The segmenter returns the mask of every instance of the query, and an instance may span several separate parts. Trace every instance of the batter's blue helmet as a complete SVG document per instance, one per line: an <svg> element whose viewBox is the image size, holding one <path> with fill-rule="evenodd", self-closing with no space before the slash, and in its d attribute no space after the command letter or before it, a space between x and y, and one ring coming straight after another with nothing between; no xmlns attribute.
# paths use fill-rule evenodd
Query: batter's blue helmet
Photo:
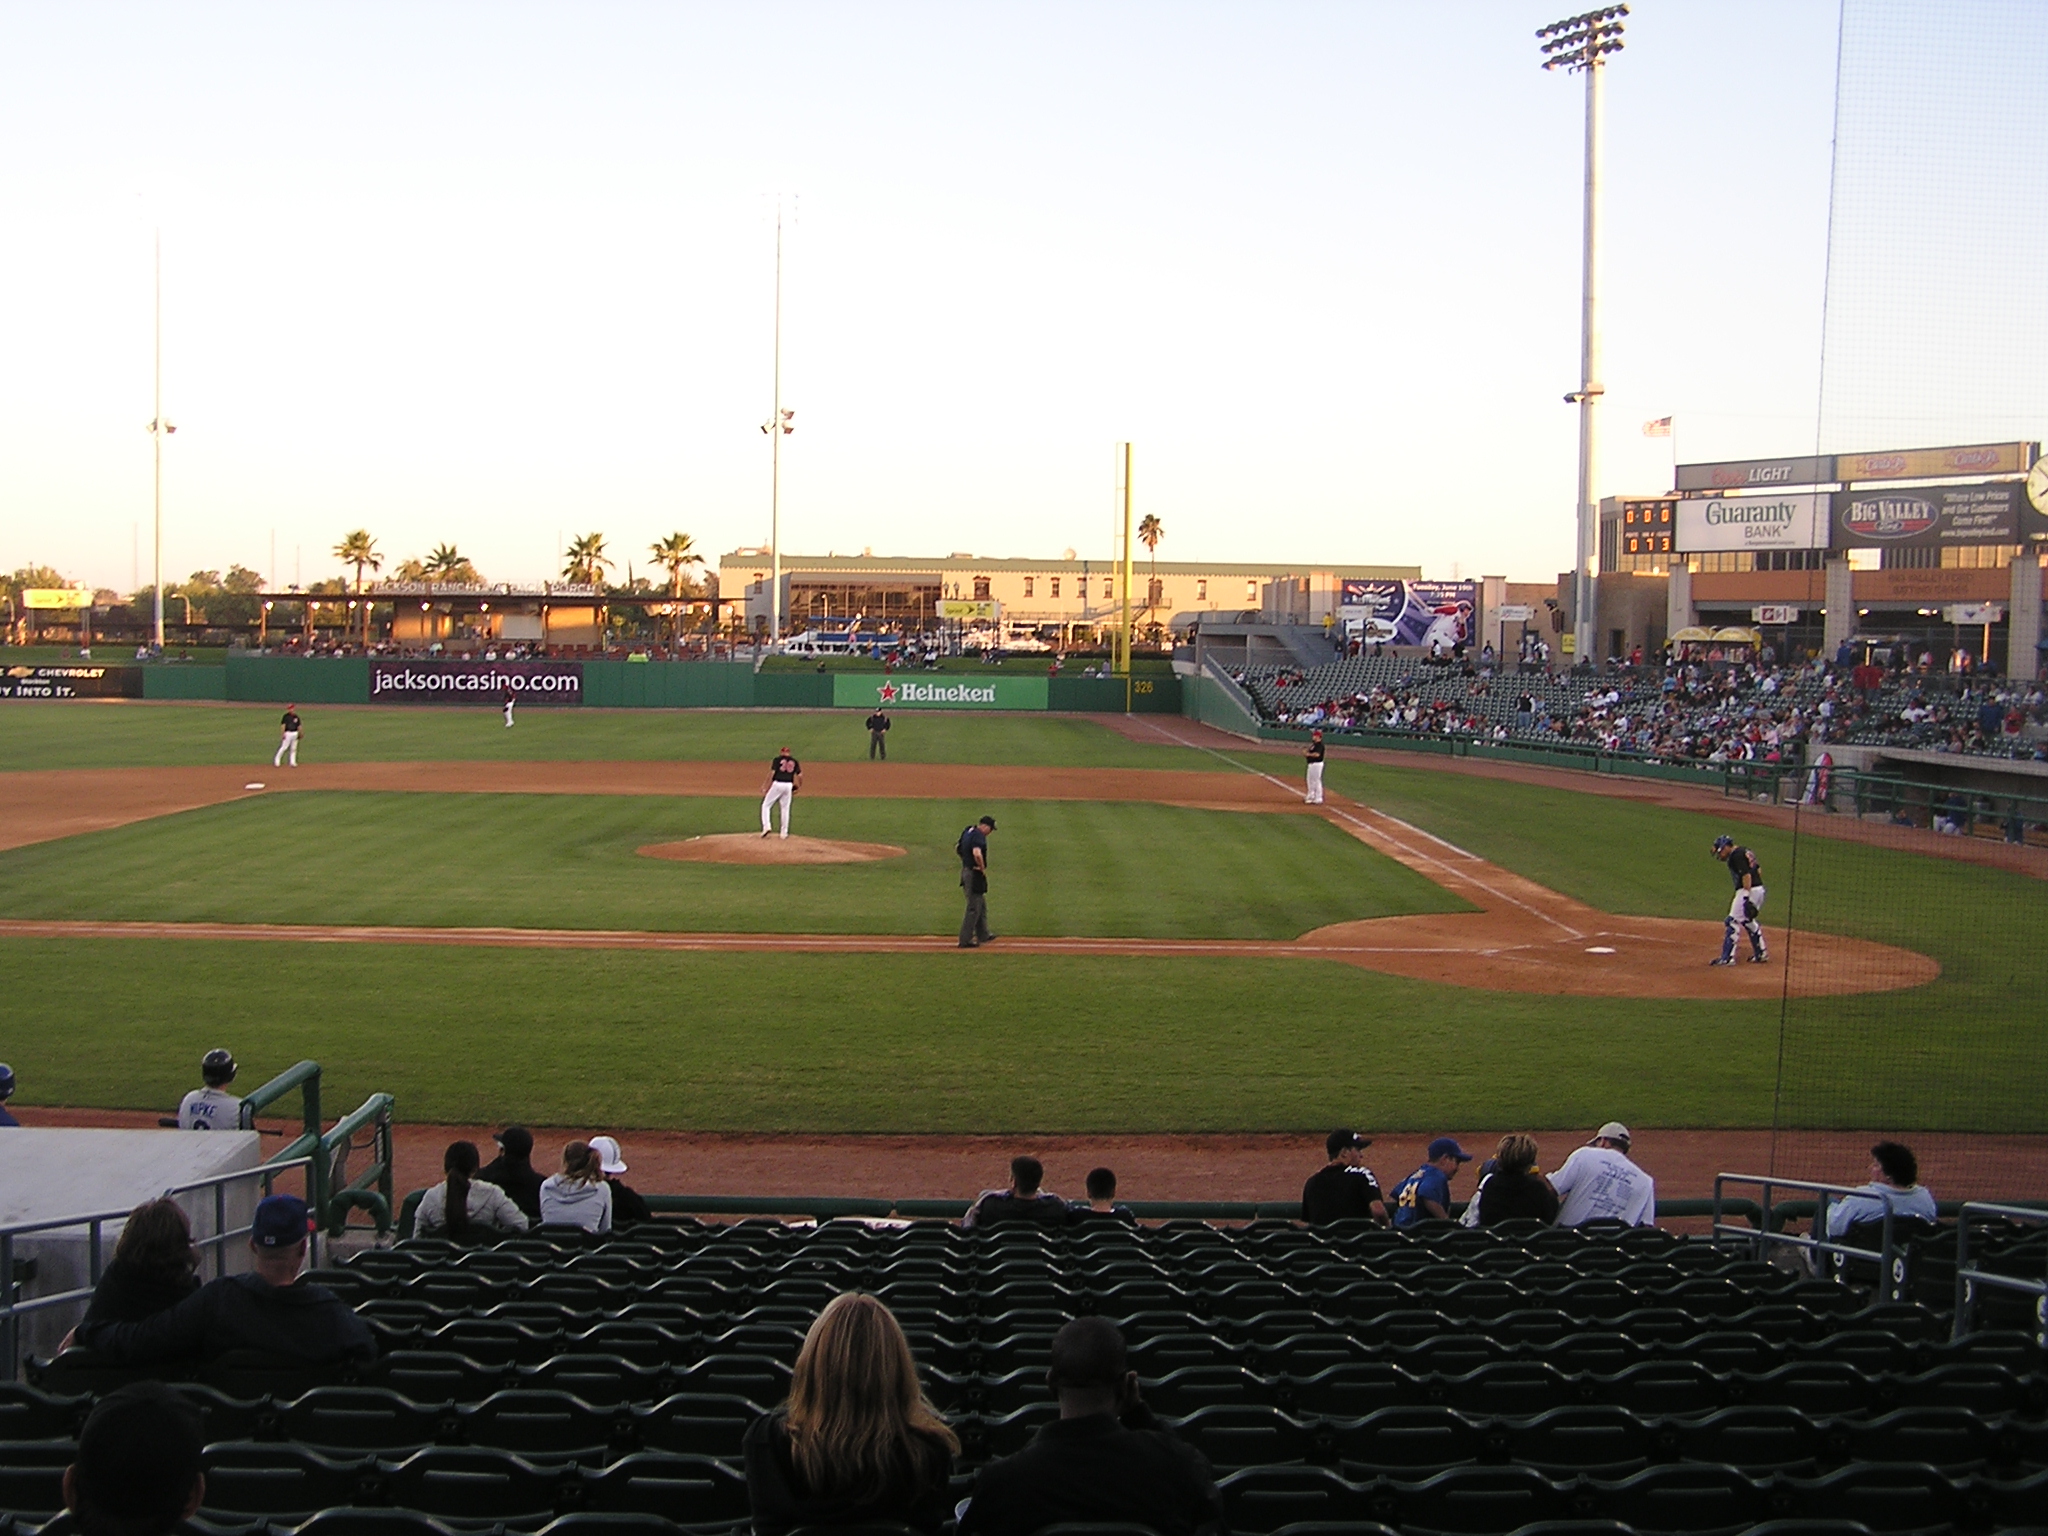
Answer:
<svg viewBox="0 0 2048 1536"><path fill-rule="evenodd" d="M11 1066L0 1062L0 1103L12 1097L16 1087L16 1078Z"/></svg>
<svg viewBox="0 0 2048 1536"><path fill-rule="evenodd" d="M1734 841L1732 837L1724 834L1715 838L1713 845L1713 850L1717 855L1734 847Z"/></svg>
<svg viewBox="0 0 2048 1536"><path fill-rule="evenodd" d="M237 1073L237 1065L231 1053L225 1049L217 1048L206 1053L201 1062L203 1080L210 1087L220 1087L232 1082Z"/></svg>

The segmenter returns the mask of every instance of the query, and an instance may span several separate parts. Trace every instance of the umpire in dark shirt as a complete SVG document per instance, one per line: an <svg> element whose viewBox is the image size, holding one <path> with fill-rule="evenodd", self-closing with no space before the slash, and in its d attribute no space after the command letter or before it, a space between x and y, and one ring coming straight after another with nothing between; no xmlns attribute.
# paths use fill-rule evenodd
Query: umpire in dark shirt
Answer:
<svg viewBox="0 0 2048 1536"><path fill-rule="evenodd" d="M1025 1448L982 1468L958 1524L959 1536L1024 1536L1053 1523L1129 1521L1149 1527L1161 1536L1206 1536L1223 1531L1223 1508L1208 1461L1158 1421L1141 1399L1137 1375L1127 1369L1125 1341L1114 1325L1098 1316L1068 1322L1054 1338L1047 1380L1059 1398L1060 1419L1044 1426Z"/></svg>
<svg viewBox="0 0 2048 1536"><path fill-rule="evenodd" d="M887 749L886 736L891 727L891 719L883 708L878 707L866 720L865 724L870 736L870 761L878 757L887 760Z"/></svg>
<svg viewBox="0 0 2048 1536"><path fill-rule="evenodd" d="M988 836L997 830L996 820L987 814L963 831L955 847L962 863L960 883L967 898L959 935L959 948L977 947L994 939L987 920L988 864Z"/></svg>
<svg viewBox="0 0 2048 1536"><path fill-rule="evenodd" d="M1371 1140L1352 1130L1337 1130L1326 1137L1327 1166L1306 1180L1302 1195L1302 1220L1312 1224L1349 1219L1374 1219L1373 1204L1377 1203L1385 1213L1385 1199L1371 1170L1364 1165L1363 1155Z"/></svg>

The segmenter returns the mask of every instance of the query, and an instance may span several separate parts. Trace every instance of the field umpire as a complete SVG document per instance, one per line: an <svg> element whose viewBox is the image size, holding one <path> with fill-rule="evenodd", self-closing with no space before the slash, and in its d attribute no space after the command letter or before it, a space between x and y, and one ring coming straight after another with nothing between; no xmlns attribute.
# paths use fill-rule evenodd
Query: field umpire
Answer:
<svg viewBox="0 0 2048 1536"><path fill-rule="evenodd" d="M864 722L870 735L869 758L874 761L878 756L883 760L887 759L886 735L892 723L888 714L879 706Z"/></svg>
<svg viewBox="0 0 2048 1536"><path fill-rule="evenodd" d="M955 847L962 864L960 883L966 897L965 912L959 934L959 948L974 948L997 937L989 931L987 919L987 875L988 837L998 829L993 816L986 815L964 829Z"/></svg>

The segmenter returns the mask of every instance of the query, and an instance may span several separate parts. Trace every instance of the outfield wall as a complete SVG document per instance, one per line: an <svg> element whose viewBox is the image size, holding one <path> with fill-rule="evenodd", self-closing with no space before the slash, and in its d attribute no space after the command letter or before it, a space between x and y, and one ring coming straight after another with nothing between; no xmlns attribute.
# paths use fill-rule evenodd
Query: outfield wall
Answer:
<svg viewBox="0 0 2048 1536"><path fill-rule="evenodd" d="M1182 680L1169 674L1090 678L1001 671L924 673L756 672L749 663L592 660L549 664L554 671L573 669L581 675L580 702L587 707L684 709L699 708L872 709L878 704L893 711L928 709L1100 713L1182 713ZM222 666L141 666L141 696L149 699L322 704L371 703L372 660L365 658L287 657L230 652ZM422 690L418 703L497 705L502 694L491 690L468 697ZM403 665L425 671L475 666L469 662L417 660ZM534 697L533 703L574 704L576 699Z"/></svg>

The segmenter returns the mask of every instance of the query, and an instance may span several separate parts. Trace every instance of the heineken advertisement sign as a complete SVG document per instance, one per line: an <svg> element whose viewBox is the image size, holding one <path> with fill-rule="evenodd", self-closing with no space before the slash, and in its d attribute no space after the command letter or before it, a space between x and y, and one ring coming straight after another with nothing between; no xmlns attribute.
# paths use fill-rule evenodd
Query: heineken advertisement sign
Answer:
<svg viewBox="0 0 2048 1536"><path fill-rule="evenodd" d="M835 707L902 709L1008 710L1044 710L1048 708L1048 677L975 676L970 674L942 673L920 676L839 674L834 674L833 703Z"/></svg>

